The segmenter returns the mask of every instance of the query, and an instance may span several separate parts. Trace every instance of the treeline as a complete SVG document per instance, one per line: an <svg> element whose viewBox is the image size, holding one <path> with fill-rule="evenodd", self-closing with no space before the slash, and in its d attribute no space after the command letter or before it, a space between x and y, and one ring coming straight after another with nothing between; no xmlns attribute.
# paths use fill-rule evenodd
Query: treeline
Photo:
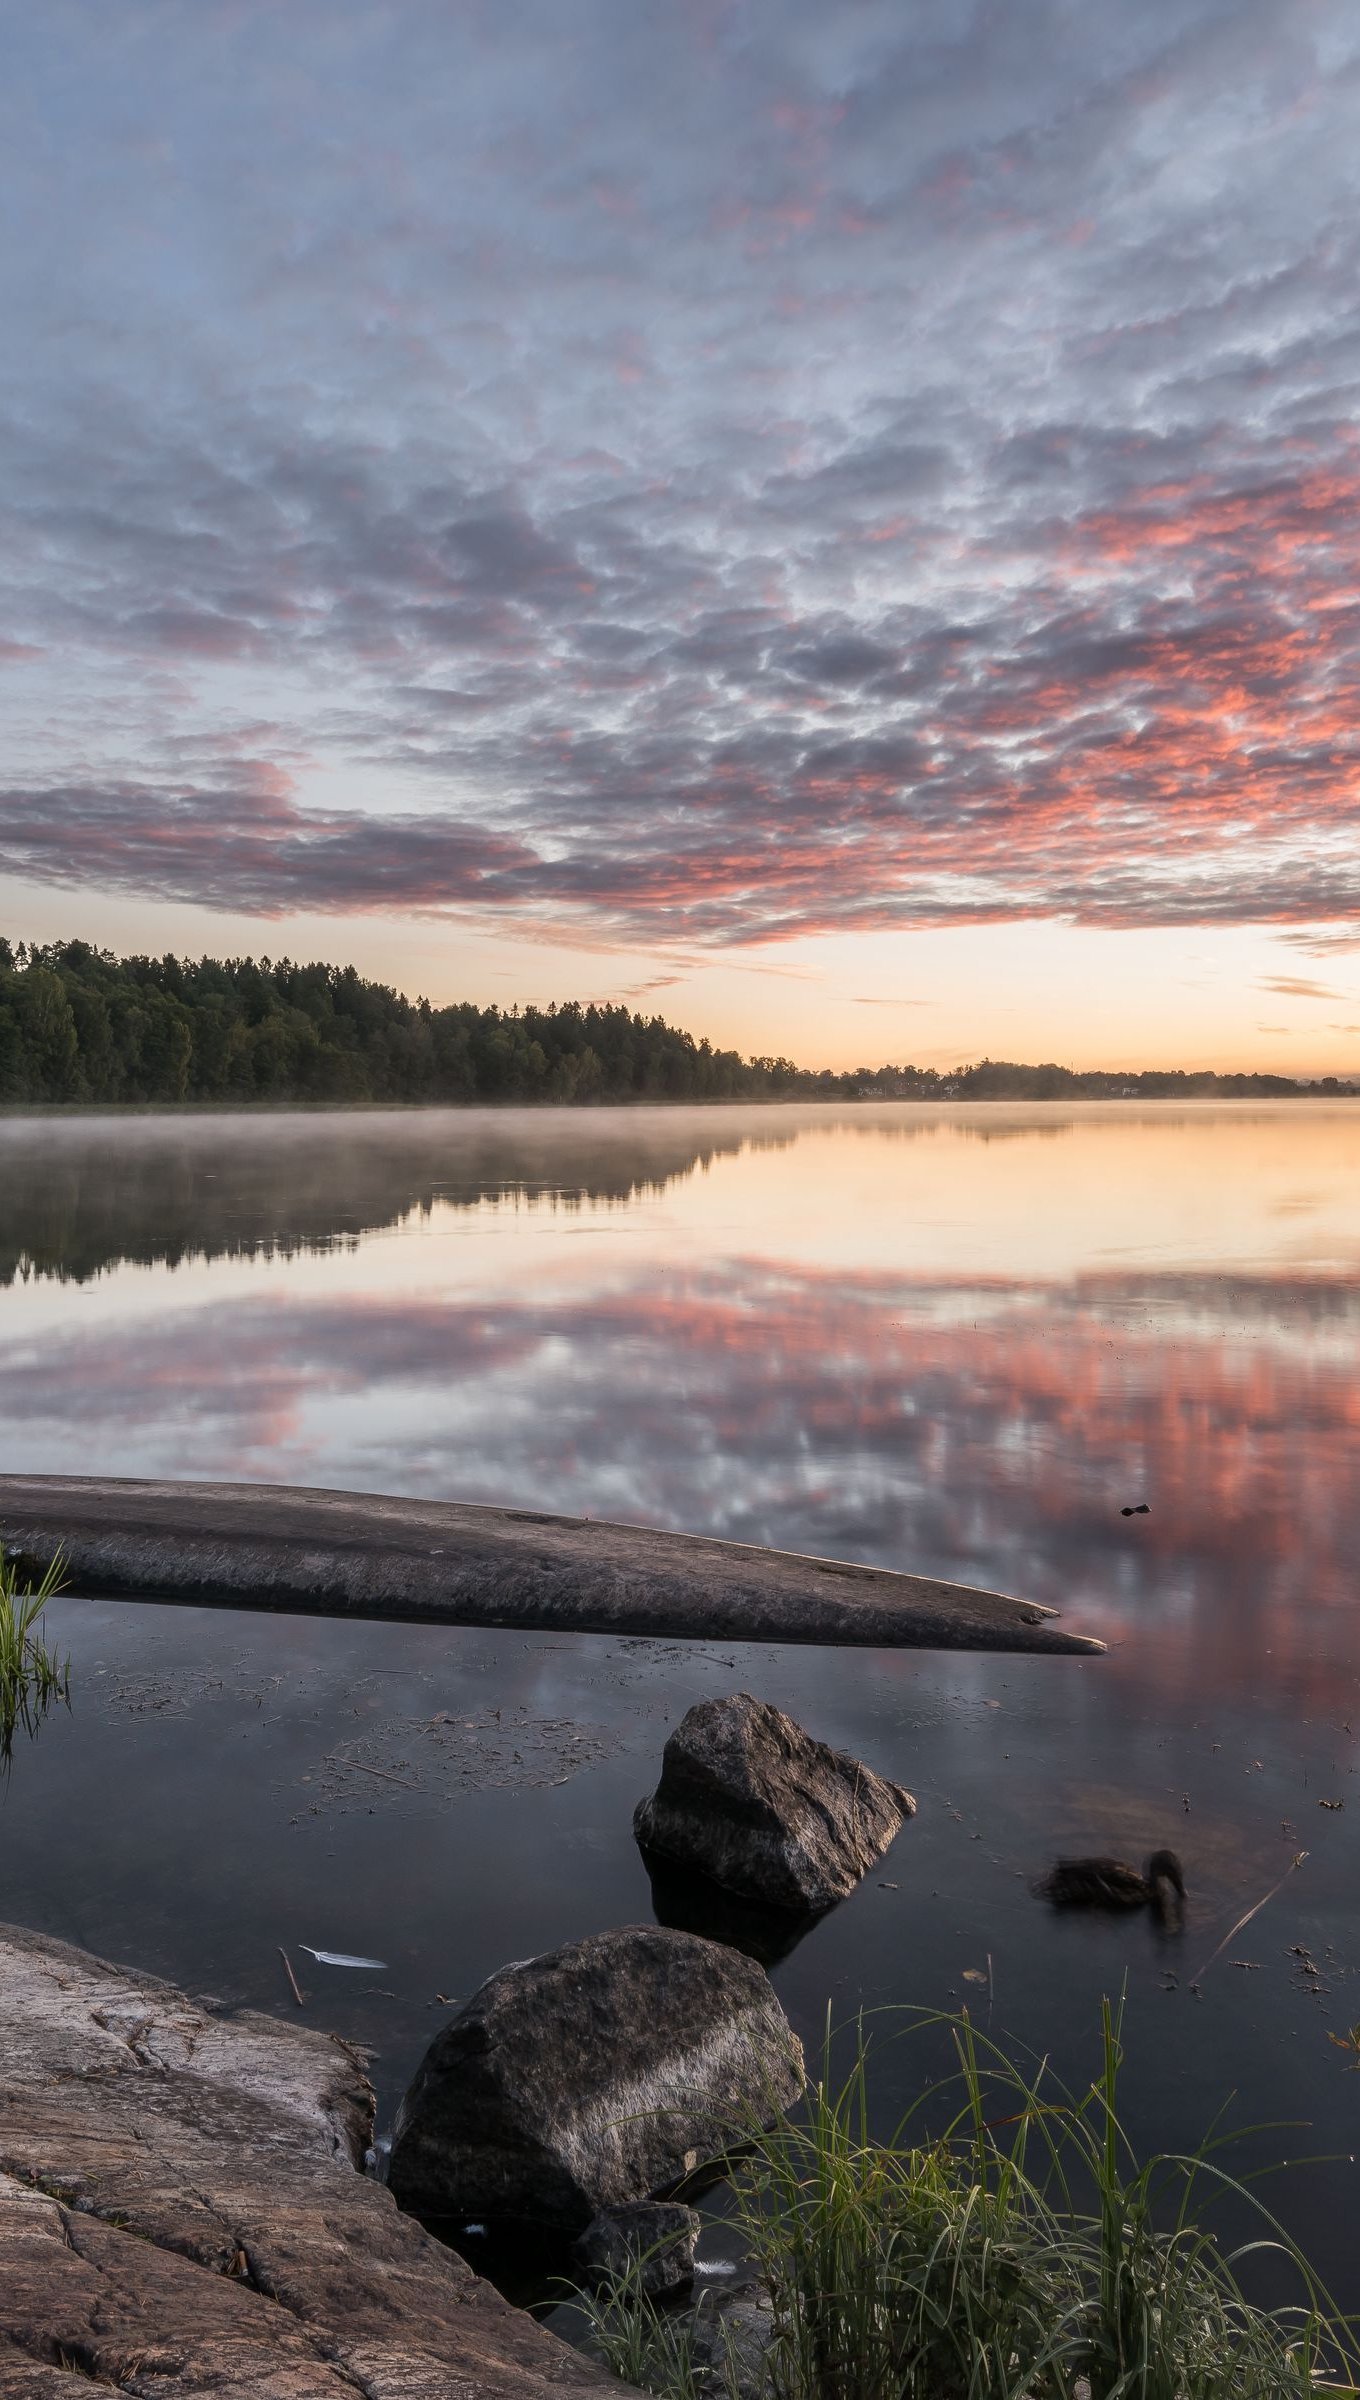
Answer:
<svg viewBox="0 0 1360 2400"><path fill-rule="evenodd" d="M1281 1076L1170 1072L1104 1073L987 1061L946 1072L906 1065L813 1073L780 1058L745 1058L620 1005L511 1009L412 1000L347 968L284 961L117 958L78 941L42 947L0 941L0 1105L101 1104L540 1102L566 1104L795 1098L993 1099L1258 1097L1356 1093L1358 1086L1329 1077L1311 1085Z"/></svg>
<svg viewBox="0 0 1360 2400"><path fill-rule="evenodd" d="M0 941L0 1105L76 1102L134 1104L289 1102L387 1103L700 1101L785 1096L807 1082L786 1060L743 1058L621 1006L510 1010L459 1003L439 1009L362 978L353 969L260 960L119 959L79 942L33 947Z"/></svg>
<svg viewBox="0 0 1360 2400"><path fill-rule="evenodd" d="M1262 1072L1220 1073L1208 1070L1079 1071L1052 1064L1031 1065L985 1060L941 1074L909 1067L859 1071L836 1082L853 1087L855 1097L997 1100L1114 1099L1122 1098L1171 1099L1335 1096L1360 1097L1360 1084L1330 1076L1309 1080Z"/></svg>

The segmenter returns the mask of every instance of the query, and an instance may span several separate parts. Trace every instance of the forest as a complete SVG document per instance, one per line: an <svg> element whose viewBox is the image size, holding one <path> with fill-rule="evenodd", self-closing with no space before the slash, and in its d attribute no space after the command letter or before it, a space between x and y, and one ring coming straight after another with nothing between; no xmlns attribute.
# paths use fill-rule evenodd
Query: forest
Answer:
<svg viewBox="0 0 1360 2400"><path fill-rule="evenodd" d="M986 1060L946 1071L896 1063L837 1072L800 1069L784 1057L745 1057L621 1005L499 1009L460 1001L440 1008L330 964L244 959L119 958L79 941L39 946L0 939L0 1107L53 1105L603 1103L801 1099L999 1100L1004 1099L1355 1096L1360 1086L1329 1077L1308 1083L1278 1075L1169 1071L1087 1071Z"/></svg>

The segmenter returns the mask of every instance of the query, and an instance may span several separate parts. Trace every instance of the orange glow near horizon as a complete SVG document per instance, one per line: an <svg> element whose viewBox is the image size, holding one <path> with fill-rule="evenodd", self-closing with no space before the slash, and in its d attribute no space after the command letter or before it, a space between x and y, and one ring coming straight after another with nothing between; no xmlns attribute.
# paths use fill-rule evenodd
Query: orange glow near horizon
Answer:
<svg viewBox="0 0 1360 2400"><path fill-rule="evenodd" d="M1113 1070L1178 1068L1360 1078L1360 948L1318 929L1316 952L1265 927L1106 929L1035 923L825 936L728 951L605 949L564 932L559 940L428 916L260 919L13 885L3 928L13 940L85 939L113 951L321 958L440 1005L463 999L500 1007L568 1001L622 1002L745 1055L784 1055L812 1069L911 1063L943 1069L985 1057Z"/></svg>

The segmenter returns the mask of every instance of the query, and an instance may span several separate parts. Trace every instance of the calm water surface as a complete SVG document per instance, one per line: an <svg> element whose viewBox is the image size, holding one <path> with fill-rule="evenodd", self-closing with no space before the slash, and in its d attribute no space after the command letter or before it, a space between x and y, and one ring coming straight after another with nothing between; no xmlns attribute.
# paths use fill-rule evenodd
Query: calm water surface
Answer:
<svg viewBox="0 0 1360 2400"><path fill-rule="evenodd" d="M484 1500L651 1522L987 1583L1053 1604L1112 1645L1106 1659L1063 1661L678 1645L338 1624L66 1599L52 1612L73 1655L74 1708L20 1753L0 1804L0 1913L252 2005L287 2007L278 1944L303 1968L311 2018L368 2041L389 2113L444 2009L504 1961L654 1910L628 1824L671 1724L697 1696L749 1687L916 1790L921 1810L878 1873L771 1970L805 2040L862 2007L969 2005L1080 2083L1093 2065L1100 1996L1128 1984L1128 2115L1142 2140L1189 2143L1233 2090L1240 2118L1296 2121L1243 2156L1331 2154L1275 2182L1270 2197L1349 2306L1360 2307L1353 2237L1360 2082L1329 2038L1360 2018L1356 1736L1360 1731L1360 1110L1299 1103L1279 1109L820 1110L24 1121L0 1123L0 1467L262 1479ZM1144 1852L1167 1841L1184 1854L1192 1903L1178 1939L1144 1921L1060 1922L1029 1896L1028 1878L1062 1847ZM920 2042L884 2051L876 2090L885 2128L932 2068ZM1191 1989L1222 1936L1304 1850L1308 1859ZM301 1943L380 1957L381 1974L311 1968Z"/></svg>

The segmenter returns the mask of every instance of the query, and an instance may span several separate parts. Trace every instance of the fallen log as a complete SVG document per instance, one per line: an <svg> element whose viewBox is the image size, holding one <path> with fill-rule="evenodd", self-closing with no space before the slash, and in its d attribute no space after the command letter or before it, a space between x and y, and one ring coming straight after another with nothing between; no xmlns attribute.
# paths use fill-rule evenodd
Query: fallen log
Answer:
<svg viewBox="0 0 1360 2400"><path fill-rule="evenodd" d="M347 1617L640 1636L850 1646L1094 1653L1104 1644L1057 1627L1054 1610L1000 1594L892 1571L649 1528L468 1504L264 1485L18 1475L0 1478L0 1538L8 1555L39 1570L61 1553L68 1587L83 1594Z"/></svg>

